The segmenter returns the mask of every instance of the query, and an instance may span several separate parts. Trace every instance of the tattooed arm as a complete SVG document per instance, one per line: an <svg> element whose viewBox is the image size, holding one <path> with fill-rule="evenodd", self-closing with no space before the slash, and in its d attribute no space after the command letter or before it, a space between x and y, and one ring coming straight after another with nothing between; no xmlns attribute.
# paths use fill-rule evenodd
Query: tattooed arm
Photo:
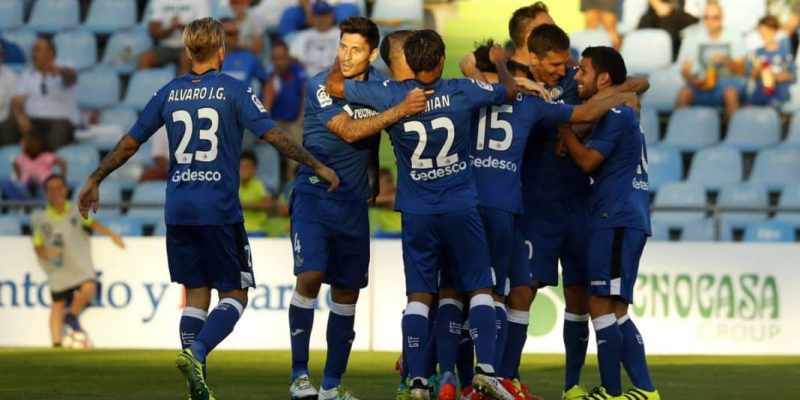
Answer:
<svg viewBox="0 0 800 400"><path fill-rule="evenodd" d="M327 122L326 127L347 143L352 143L380 132L404 117L418 113L424 110L426 106L426 97L423 90L416 88L408 92L408 93L403 101L396 105L377 115L371 117L360 119L353 119L347 112L343 112L337 115Z"/></svg>
<svg viewBox="0 0 800 400"><path fill-rule="evenodd" d="M323 164L318 160L304 148L293 140L288 132L276 126L261 137L268 142L283 155L307 166L314 169L316 174L331 185L327 191L332 192L339 186L339 181L338 177L334 171Z"/></svg>
<svg viewBox="0 0 800 400"><path fill-rule="evenodd" d="M88 218L88 212L90 207L95 214L98 208L99 192L99 186L102 180L127 161L130 157L134 155L141 145L136 139L129 135L125 135L120 140L112 151L103 159L98 167L88 178L79 195L78 202L79 211L84 218Z"/></svg>

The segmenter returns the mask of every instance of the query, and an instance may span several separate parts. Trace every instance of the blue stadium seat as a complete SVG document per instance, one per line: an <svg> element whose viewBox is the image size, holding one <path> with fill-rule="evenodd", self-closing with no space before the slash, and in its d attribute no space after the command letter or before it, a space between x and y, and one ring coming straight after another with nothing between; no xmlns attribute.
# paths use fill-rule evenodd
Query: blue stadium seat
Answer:
<svg viewBox="0 0 800 400"><path fill-rule="evenodd" d="M16 218L11 216L7 216L3 215L5 216L0 216L0 236L18 236L22 234L22 227L20 221Z"/></svg>
<svg viewBox="0 0 800 400"><path fill-rule="evenodd" d="M711 242L716 240L716 224L713 218L709 218L686 225L681 232L681 241L688 242ZM720 241L725 242L733 241L731 227L723 222L721 222L719 227Z"/></svg>
<svg viewBox="0 0 800 400"><path fill-rule="evenodd" d="M768 192L765 186L755 183L744 182L731 184L722 188L717 199L717 205L721 207L761 207L765 208L769 206L769 199ZM723 211L720 213L722 221L728 224L733 228L744 228L745 225L750 223L765 220L768 215L767 211Z"/></svg>
<svg viewBox="0 0 800 400"><path fill-rule="evenodd" d="M10 145L6 146L0 147L0 180L4 179L8 179L13 177L13 164L18 155L22 152L19 145Z"/></svg>
<svg viewBox="0 0 800 400"><path fill-rule="evenodd" d="M682 167L682 159L680 151L673 146L663 144L647 148L648 166L648 178L651 191L657 192L665 183L681 181L683 174Z"/></svg>
<svg viewBox="0 0 800 400"><path fill-rule="evenodd" d="M258 159L257 175L263 182L267 190L271 193L277 193L280 188L281 172L280 155L272 146L266 145L257 145L254 150Z"/></svg>
<svg viewBox="0 0 800 400"><path fill-rule="evenodd" d="M100 189L100 193L98 213L97 215L101 217L110 216L116 216L121 215L121 208L118 206L112 206L112 204L120 204L122 201L122 185L117 181L107 179L102 182ZM78 200L80 186L72 191L73 202Z"/></svg>
<svg viewBox="0 0 800 400"><path fill-rule="evenodd" d="M105 66L99 66L90 70L80 73L78 77L77 89L78 93L78 102L81 107L85 108L100 109L114 106L119 103L121 91L121 86L119 77L115 71L109 67Z"/></svg>
<svg viewBox="0 0 800 400"><path fill-rule="evenodd" d="M755 159L754 165L748 181L764 184L770 191L781 191L788 185L795 183L800 183L800 149L793 146L784 145L770 148L759 151Z"/></svg>
<svg viewBox="0 0 800 400"><path fill-rule="evenodd" d="M648 77L650 84L650 89L643 95L642 102L643 106L652 107L661 112L669 112L674 109L677 96L679 91L685 84L678 69L672 67L668 67L651 72Z"/></svg>
<svg viewBox="0 0 800 400"><path fill-rule="evenodd" d="M706 207L706 194L704 188L699 184L688 182L673 182L664 184L658 191L655 197L654 206L659 207ZM656 223L673 228L682 228L684 225L704 219L706 214L706 211L682 211L654 211L652 214L652 220Z"/></svg>
<svg viewBox="0 0 800 400"><path fill-rule="evenodd" d="M423 21L424 9L423 0L375 0L371 17L379 25L384 21L400 20L404 23L397 28L404 29L417 29L421 28Z"/></svg>
<svg viewBox="0 0 800 400"><path fill-rule="evenodd" d="M714 147L704 148L700 150L694 155L687 179L688 181L697 183L703 185L706 190L715 191L720 190L723 186L741 181L743 177L743 161L741 153L735 148L724 145L720 145Z"/></svg>
<svg viewBox="0 0 800 400"><path fill-rule="evenodd" d="M785 103L781 107L781 111L785 114L792 114L800 110L800 81L797 81L790 85L789 91L790 99Z"/></svg>
<svg viewBox="0 0 800 400"><path fill-rule="evenodd" d="M134 28L129 30L114 33L110 38L108 42L101 62L107 65L111 65L118 73L125 74L130 74L136 70L138 64L139 56L152 47L152 40L145 29L140 29Z"/></svg>
<svg viewBox="0 0 800 400"><path fill-rule="evenodd" d="M97 220L111 230L122 236L143 236L143 223L139 218L127 216L98 216ZM95 233L96 236L100 234Z"/></svg>
<svg viewBox="0 0 800 400"><path fill-rule="evenodd" d="M31 29L25 28L15 30L11 31L3 30L1 36L2 34L3 39L16 44L24 53L26 60L30 61L32 48L37 38L37 33Z"/></svg>
<svg viewBox="0 0 800 400"><path fill-rule="evenodd" d="M97 42L94 34L89 31L83 30L74 30L57 33L54 37L53 41L57 51L59 61L77 70L84 70L95 65L97 61Z"/></svg>
<svg viewBox="0 0 800 400"><path fill-rule="evenodd" d="M720 5L724 11L723 22L724 26L734 27L741 32L748 32L755 29L760 18L767 14L767 0L721 0Z"/></svg>
<svg viewBox="0 0 800 400"><path fill-rule="evenodd" d="M779 208L791 208L800 209L800 183L796 183L786 187L781 193L778 204ZM778 211L775 215L773 219L779 221L791 224L796 228L800 228L800 211Z"/></svg>
<svg viewBox="0 0 800 400"><path fill-rule="evenodd" d="M659 222L659 223L651 223L651 229L652 235L650 240L663 242L665 241L669 241L670 232L668 226Z"/></svg>
<svg viewBox="0 0 800 400"><path fill-rule="evenodd" d="M166 199L166 182L144 182L135 187L132 197L132 202L135 206L136 203L165 203ZM146 225L157 226L160 221L164 220L164 207L149 207L145 208L142 207L138 208L132 208L128 210L127 216L139 218Z"/></svg>
<svg viewBox="0 0 800 400"><path fill-rule="evenodd" d="M770 107L745 107L736 112L730 121L725 142L746 152L754 152L766 147L777 143L780 139L780 132L781 128L779 115L776 110Z"/></svg>
<svg viewBox="0 0 800 400"><path fill-rule="evenodd" d="M671 115L663 142L677 147L682 151L696 151L703 147L711 145L715 143L719 140L720 122L719 115L716 109L708 107L688 107L677 110Z"/></svg>
<svg viewBox="0 0 800 400"><path fill-rule="evenodd" d="M83 184L88 176L96 169L100 160L98 150L92 146L81 144L73 144L61 148L55 153L61 158L65 160L67 164L67 182L72 188L79 187Z"/></svg>
<svg viewBox="0 0 800 400"><path fill-rule="evenodd" d="M788 132L786 137L784 143L795 146L800 147L800 111L793 114L788 128Z"/></svg>
<svg viewBox="0 0 800 400"><path fill-rule="evenodd" d="M771 220L769 221L764 221L748 224L745 228L743 241L748 242L795 242L795 228L790 224L778 221Z"/></svg>
<svg viewBox="0 0 800 400"><path fill-rule="evenodd" d="M134 124L138 116L138 114L136 110L130 107L122 106L119 106L107 109L102 111L99 117L99 122L105 124L116 124L121 128L123 132L127 132Z"/></svg>
<svg viewBox="0 0 800 400"><path fill-rule="evenodd" d="M649 147L660 142L660 120L657 111L652 107L643 107L640 112L640 122L641 128L645 135L646 144Z"/></svg>
<svg viewBox="0 0 800 400"><path fill-rule="evenodd" d="M153 236L166 236L166 225L165 221L161 220L156 226L153 232Z"/></svg>
<svg viewBox="0 0 800 400"><path fill-rule="evenodd" d="M166 84L174 77L174 73L165 69L148 69L136 71L131 77L125 97L122 103L127 106L129 106L141 111L156 91Z"/></svg>
<svg viewBox="0 0 800 400"><path fill-rule="evenodd" d="M93 0L89 8L84 26L88 29L96 33L109 34L136 24L137 13L136 0Z"/></svg>
<svg viewBox="0 0 800 400"><path fill-rule="evenodd" d="M659 29L638 29L631 32L627 33L621 45L620 52L625 60L627 68L629 74L647 74L670 65L672 61L672 41L669 35L666 31Z"/></svg>
<svg viewBox="0 0 800 400"><path fill-rule="evenodd" d="M0 30L4 31L18 28L23 25L24 13L24 7L23 0L5 0L0 3Z"/></svg>
<svg viewBox="0 0 800 400"><path fill-rule="evenodd" d="M54 33L78 26L79 20L79 0L38 0L34 3L28 23L29 27L41 33Z"/></svg>
<svg viewBox="0 0 800 400"><path fill-rule="evenodd" d="M612 46L613 44L612 39L604 29L596 29L592 30L586 30L570 33L570 43L572 48L576 50L579 54L586 48L592 46Z"/></svg>

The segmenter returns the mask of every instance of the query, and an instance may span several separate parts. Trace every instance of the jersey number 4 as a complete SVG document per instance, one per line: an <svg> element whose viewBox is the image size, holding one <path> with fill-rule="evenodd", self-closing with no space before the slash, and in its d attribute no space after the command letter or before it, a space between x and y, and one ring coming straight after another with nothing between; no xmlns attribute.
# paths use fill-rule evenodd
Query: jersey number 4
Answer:
<svg viewBox="0 0 800 400"><path fill-rule="evenodd" d="M217 111L212 108L199 108L197 112L198 119L206 119L211 122L211 126L207 129L199 129L199 139L210 142L210 148L204 151L198 150L193 153L185 151L189 145L193 135L193 122L191 114L185 110L177 110L172 113L172 118L174 123L181 122L184 126L184 131L179 144L174 154L177 164L191 164L194 158L198 161L209 162L213 161L217 158L218 152L218 139L217 134L219 119Z"/></svg>
<svg viewBox="0 0 800 400"><path fill-rule="evenodd" d="M458 162L459 160L458 154L448 154L454 141L455 129L453 122L448 117L442 117L431 120L431 130L444 129L447 136L443 145L436 158L436 167L445 167ZM422 157L423 153L428 142L428 132L422 122L418 121L410 121L403 124L405 132L414 132L418 134L419 138L418 143L411 156L411 167L417 169L429 169L434 167L434 163L432 159Z"/></svg>

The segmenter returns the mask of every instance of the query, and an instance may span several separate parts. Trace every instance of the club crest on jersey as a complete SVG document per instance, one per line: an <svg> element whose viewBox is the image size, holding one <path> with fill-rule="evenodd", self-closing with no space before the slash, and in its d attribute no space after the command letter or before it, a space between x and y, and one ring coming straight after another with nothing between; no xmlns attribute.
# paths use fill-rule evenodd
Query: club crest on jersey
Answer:
<svg viewBox="0 0 800 400"><path fill-rule="evenodd" d="M475 79L470 79L471 81L480 87L480 88L490 92L493 91L493 88L491 84L485 82L479 81L473 80Z"/></svg>
<svg viewBox="0 0 800 400"><path fill-rule="evenodd" d="M319 178L316 176L311 176L310 178L309 176L309 181L311 184L315 184L319 183Z"/></svg>
<svg viewBox="0 0 800 400"><path fill-rule="evenodd" d="M333 102L330 96L327 92L324 85L319 85L316 95L318 101L321 107L326 107L331 106Z"/></svg>
<svg viewBox="0 0 800 400"><path fill-rule="evenodd" d="M553 100L559 99L563 94L563 89L559 86L557 86L550 89L550 95Z"/></svg>

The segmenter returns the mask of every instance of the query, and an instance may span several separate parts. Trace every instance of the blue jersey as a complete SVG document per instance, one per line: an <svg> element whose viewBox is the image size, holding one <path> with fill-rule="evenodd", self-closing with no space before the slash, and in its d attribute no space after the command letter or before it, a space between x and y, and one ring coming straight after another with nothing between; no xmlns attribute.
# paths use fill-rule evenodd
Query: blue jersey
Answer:
<svg viewBox="0 0 800 400"><path fill-rule="evenodd" d="M777 50L769 50L763 47L756 50L753 58L748 59L746 67L746 76L752 76L753 69L755 68L754 62L760 64L762 68L769 68L776 75L786 72L796 74L796 65L792 56L793 52L788 39L780 40ZM754 79L755 83L754 88L748 98L747 103L753 105L760 105L764 106L777 105L790 100L791 96L789 89L794 81L775 82L772 94L765 89L762 79L759 77Z"/></svg>
<svg viewBox="0 0 800 400"><path fill-rule="evenodd" d="M502 85L492 85L468 79L440 79L426 86L413 80L376 82L363 82L345 81L345 94L348 101L369 104L381 112L402 101L409 91L418 87L424 89L428 97L426 109L422 113L402 119L390 127L389 131L398 165L398 187L395 208L404 212L423 214L438 214L477 206L477 192L469 161L473 149L471 129L473 115L479 108L494 104L499 105L506 101L507 91Z"/></svg>
<svg viewBox="0 0 800 400"><path fill-rule="evenodd" d="M518 214L522 212L520 172L522 168L524 152L534 125L546 122L555 124L569 123L574 106L570 105L548 103L539 97L518 94L515 100L502 105L481 108L476 116L477 120L475 124L476 147L472 161L479 198L480 205L504 210Z"/></svg>
<svg viewBox="0 0 800 400"><path fill-rule="evenodd" d="M320 197L343 200L367 199L371 192L369 185L368 169L371 151L377 151L380 139L380 135L374 135L354 143L347 143L327 128L326 124L334 117L345 112L353 119L359 119L377 115L375 109L353 102L348 103L342 100L329 96L325 89L326 79L330 72L324 71L310 79L306 87L303 144L306 149L318 159L336 172L340 180L340 185L337 190L331 193L327 192L329 185L320 179L310 167L300 166L295 182L295 190L316 195ZM372 68L369 69L367 81L381 82L387 78Z"/></svg>
<svg viewBox="0 0 800 400"><path fill-rule="evenodd" d="M604 155L604 160L591 174L593 180L591 196L591 213L590 220L593 227L610 228L624 227L643 230L648 236L651 231L650 223L648 169L646 146L644 134L641 130L639 118L633 109L623 106L611 110L595 124L586 146Z"/></svg>
<svg viewBox="0 0 800 400"><path fill-rule="evenodd" d="M260 101L245 84L225 74L212 70L201 75L189 74L176 78L157 91L148 103L129 133L137 141L144 142L163 125L167 127L170 161L167 189L165 217L167 224L186 225L215 225L242 222L243 218L239 198L239 167L243 132L246 128L260 137L276 126Z"/></svg>
<svg viewBox="0 0 800 400"><path fill-rule="evenodd" d="M532 128L537 134L530 138L525 152L522 176L523 195L526 202L530 200L548 200L587 195L589 191L589 181L585 173L568 157L561 157L555 154L555 144L558 133L557 124L551 121L541 121ZM578 68L568 68L565 76L560 79L555 87L549 88L554 102L577 105L582 103L577 91L577 82L574 78Z"/></svg>

